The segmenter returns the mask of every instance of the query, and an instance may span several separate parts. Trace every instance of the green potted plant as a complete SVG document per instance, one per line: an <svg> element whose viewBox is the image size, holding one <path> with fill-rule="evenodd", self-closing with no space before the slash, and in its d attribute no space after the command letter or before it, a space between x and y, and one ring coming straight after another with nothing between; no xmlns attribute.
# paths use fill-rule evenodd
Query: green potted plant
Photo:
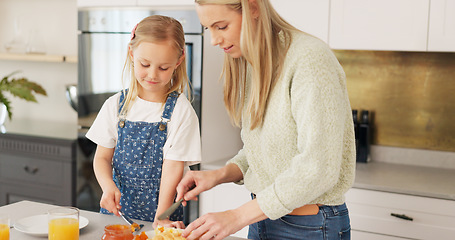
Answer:
<svg viewBox="0 0 455 240"><path fill-rule="evenodd" d="M39 94L47 96L46 91L39 84L30 81L24 77L16 78L11 77L20 71L16 71L2 78L0 82L0 127L6 119L6 115L8 115L9 119L12 120L12 109L10 101L4 93L9 92L13 96L18 97L27 101L37 102L34 94Z"/></svg>

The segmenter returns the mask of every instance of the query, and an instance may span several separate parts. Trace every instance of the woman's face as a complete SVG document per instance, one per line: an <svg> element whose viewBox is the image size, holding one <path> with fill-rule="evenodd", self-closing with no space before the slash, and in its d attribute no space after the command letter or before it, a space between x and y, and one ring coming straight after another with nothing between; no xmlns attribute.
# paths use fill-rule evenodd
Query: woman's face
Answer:
<svg viewBox="0 0 455 240"><path fill-rule="evenodd" d="M233 58L238 58L242 56L242 53L240 47L240 36L242 20L242 16L240 12L234 10L225 5L207 4L201 5L199 3L196 8L200 21L204 28L209 30L211 34L211 44L215 46L217 45Z"/></svg>
<svg viewBox="0 0 455 240"><path fill-rule="evenodd" d="M170 86L170 82L174 71L183 60L183 56L179 58L170 41L160 42L161 43L142 42L133 50L130 49L130 54L133 60L134 66L134 74L140 86L139 91L139 97L151 101L156 101L161 100L163 94L169 90Z"/></svg>

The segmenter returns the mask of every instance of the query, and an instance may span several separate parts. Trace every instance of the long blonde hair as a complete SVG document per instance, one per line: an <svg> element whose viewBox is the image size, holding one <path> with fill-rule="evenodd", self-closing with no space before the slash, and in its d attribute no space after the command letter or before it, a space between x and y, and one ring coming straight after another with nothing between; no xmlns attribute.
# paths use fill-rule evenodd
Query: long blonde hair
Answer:
<svg viewBox="0 0 455 240"><path fill-rule="evenodd" d="M195 0L196 3L201 5L208 4L214 4L227 5L242 14L242 23L240 41L242 57L238 58L232 58L229 54L225 54L223 74L225 78L224 87L224 103L231 119L235 125L239 126L242 118L242 111L244 107L246 94L250 94L246 112L250 114L251 121L250 128L251 129L261 126L264 118L267 104L267 100L275 83L280 75L283 61L292 40L292 31L298 31L297 29L285 21L274 9L268 0L255 0L257 5L258 15L257 21L253 16L251 6L248 0ZM246 83L248 63L251 67L251 86L248 93L246 93ZM256 21L256 28L253 27Z"/></svg>
<svg viewBox="0 0 455 240"><path fill-rule="evenodd" d="M159 15L152 15L139 22L132 34L132 38L128 44L128 48L135 49L140 43L145 42L157 43L165 41L172 41L174 47L177 53L179 58L185 54L185 41L183 28L180 22L173 18ZM191 99L190 89L186 66L186 59L184 56L183 60L175 70L172 76L171 85L163 100L163 105L169 93L176 91L182 94L186 88L188 99ZM131 79L128 92L124 101L124 106L121 111L121 114L125 114L131 106L131 102L138 96L138 84L134 72L134 67L133 60L128 52L127 55L123 71L123 75Z"/></svg>

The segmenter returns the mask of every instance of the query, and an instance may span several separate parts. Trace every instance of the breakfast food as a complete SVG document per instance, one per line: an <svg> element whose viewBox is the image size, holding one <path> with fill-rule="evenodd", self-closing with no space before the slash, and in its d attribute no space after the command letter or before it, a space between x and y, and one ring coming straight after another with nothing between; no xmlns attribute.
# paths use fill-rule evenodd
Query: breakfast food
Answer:
<svg viewBox="0 0 455 240"><path fill-rule="evenodd" d="M146 232L141 232L141 233L140 235L136 235L134 239L135 240L148 240L148 236L144 233Z"/></svg>
<svg viewBox="0 0 455 240"><path fill-rule="evenodd" d="M139 224L135 223L132 223L131 226L131 231L134 232L137 230L140 230L140 228Z"/></svg>
<svg viewBox="0 0 455 240"><path fill-rule="evenodd" d="M182 237L181 234L183 230L182 229L172 228L168 228L160 226L158 226L155 230L155 236L150 240L186 240L186 238Z"/></svg>

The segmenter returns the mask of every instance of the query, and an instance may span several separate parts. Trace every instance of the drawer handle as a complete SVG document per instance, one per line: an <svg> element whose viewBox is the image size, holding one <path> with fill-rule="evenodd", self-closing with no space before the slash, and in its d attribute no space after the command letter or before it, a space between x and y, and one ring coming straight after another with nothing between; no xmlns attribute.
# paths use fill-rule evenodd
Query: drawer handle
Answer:
<svg viewBox="0 0 455 240"><path fill-rule="evenodd" d="M31 168L28 166L24 166L24 170L28 173L34 175L38 172L39 168L37 167Z"/></svg>
<svg viewBox="0 0 455 240"><path fill-rule="evenodd" d="M392 216L402 219L410 221L413 221L413 218L405 215L406 214L401 214L391 213L391 217Z"/></svg>

